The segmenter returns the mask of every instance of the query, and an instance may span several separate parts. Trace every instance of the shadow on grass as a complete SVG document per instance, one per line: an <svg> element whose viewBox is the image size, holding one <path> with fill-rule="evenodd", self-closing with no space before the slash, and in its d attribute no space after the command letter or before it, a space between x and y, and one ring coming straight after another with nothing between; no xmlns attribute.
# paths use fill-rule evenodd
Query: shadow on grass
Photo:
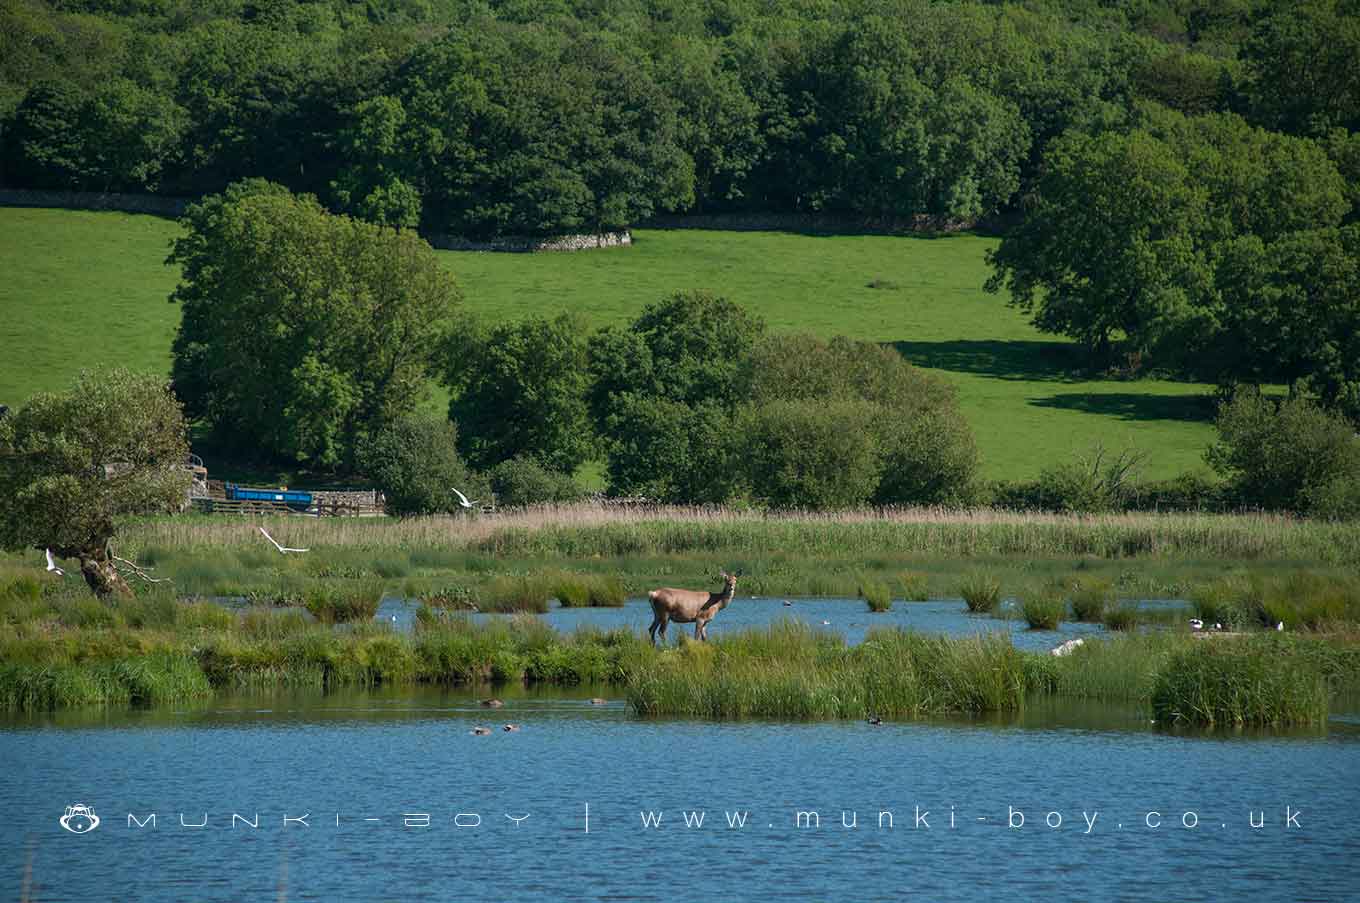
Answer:
<svg viewBox="0 0 1360 903"><path fill-rule="evenodd" d="M1084 356L1078 347L1067 343L1026 340L1011 341L989 340L960 340L940 342L923 342L901 341L891 344L911 363L922 367L1021 381L1066 381L1090 378L1083 372Z"/></svg>
<svg viewBox="0 0 1360 903"><path fill-rule="evenodd" d="M1215 411L1212 395L1166 395L1123 393L1060 393L1030 401L1034 406L1110 416L1127 421L1162 421L1207 422L1213 419Z"/></svg>

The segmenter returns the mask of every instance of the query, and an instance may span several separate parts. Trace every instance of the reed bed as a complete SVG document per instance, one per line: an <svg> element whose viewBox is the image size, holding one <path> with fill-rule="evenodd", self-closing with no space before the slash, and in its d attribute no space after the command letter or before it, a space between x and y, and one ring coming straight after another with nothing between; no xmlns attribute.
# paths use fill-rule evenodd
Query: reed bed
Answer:
<svg viewBox="0 0 1360 903"><path fill-rule="evenodd" d="M695 553L740 557L764 554L775 548L791 555L909 554L942 557L1015 556L1263 560L1296 560L1338 565L1360 564L1360 531L1352 526L1263 514L1168 514L1134 513L1089 515L925 508L883 509L832 513L794 512L775 514L719 508L654 507L631 509L587 504L532 508L480 517L413 518L396 521L380 518L285 518L266 521L279 542L321 550L337 548L481 551L492 555L577 559L582 558ZM129 530L125 540L130 551L254 548L264 552L254 521L205 516L142 519Z"/></svg>
<svg viewBox="0 0 1360 903"><path fill-rule="evenodd" d="M1116 603L1115 588L1110 581L1098 578L1076 577L1066 581L1067 591L1067 598L1074 620L1082 622L1099 623L1103 621L1105 611Z"/></svg>
<svg viewBox="0 0 1360 903"><path fill-rule="evenodd" d="M1326 675L1314 657L1299 654L1296 641L1266 636L1247 639L1198 641L1174 653L1158 674L1149 700L1155 717L1160 721L1211 726L1269 726L1320 725L1327 720L1330 691Z"/></svg>
<svg viewBox="0 0 1360 903"><path fill-rule="evenodd" d="M643 660L628 681L628 702L639 715L696 717L715 719L764 718L815 720L876 717L903 718L954 712L1016 711L1023 706L1025 687L1023 657L1006 639L990 636L951 640L894 629L873 629L862 645L848 649L841 638L814 631L796 622L784 621L763 630L744 631L707 644L688 643Z"/></svg>
<svg viewBox="0 0 1360 903"><path fill-rule="evenodd" d="M904 571L899 574L898 578L902 593L902 599L913 602L924 602L930 599L929 579L926 574L916 571Z"/></svg>

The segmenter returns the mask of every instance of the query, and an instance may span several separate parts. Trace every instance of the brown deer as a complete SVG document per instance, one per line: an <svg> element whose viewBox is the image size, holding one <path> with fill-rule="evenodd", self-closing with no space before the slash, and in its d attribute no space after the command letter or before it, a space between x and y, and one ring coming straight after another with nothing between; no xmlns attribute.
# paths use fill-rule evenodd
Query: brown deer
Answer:
<svg viewBox="0 0 1360 903"><path fill-rule="evenodd" d="M739 571L734 575L721 570L720 575L724 582L722 591L714 593L699 591L669 588L656 589L647 594L655 617L648 631L655 646L659 627L662 645L666 643L667 626L670 621L695 624L695 639L702 641L707 640L707 626L715 615L729 604L733 598Z"/></svg>

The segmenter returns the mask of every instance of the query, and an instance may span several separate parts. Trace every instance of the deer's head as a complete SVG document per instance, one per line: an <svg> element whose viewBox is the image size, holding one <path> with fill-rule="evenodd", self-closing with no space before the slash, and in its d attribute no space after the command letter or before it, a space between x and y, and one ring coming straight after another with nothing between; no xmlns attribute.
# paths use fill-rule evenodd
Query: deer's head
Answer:
<svg viewBox="0 0 1360 903"><path fill-rule="evenodd" d="M740 569L734 574L724 570L720 572L720 578L724 581L726 590L730 592L734 591L736 586L737 580L743 573Z"/></svg>

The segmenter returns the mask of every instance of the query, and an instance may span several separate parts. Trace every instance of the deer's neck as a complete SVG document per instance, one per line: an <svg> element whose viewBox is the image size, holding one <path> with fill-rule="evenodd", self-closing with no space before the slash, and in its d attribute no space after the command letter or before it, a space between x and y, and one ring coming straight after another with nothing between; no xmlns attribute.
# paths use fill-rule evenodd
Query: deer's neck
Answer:
<svg viewBox="0 0 1360 903"><path fill-rule="evenodd" d="M720 609L725 608L731 600L734 592L733 588L726 588L718 593L711 593L709 605Z"/></svg>

